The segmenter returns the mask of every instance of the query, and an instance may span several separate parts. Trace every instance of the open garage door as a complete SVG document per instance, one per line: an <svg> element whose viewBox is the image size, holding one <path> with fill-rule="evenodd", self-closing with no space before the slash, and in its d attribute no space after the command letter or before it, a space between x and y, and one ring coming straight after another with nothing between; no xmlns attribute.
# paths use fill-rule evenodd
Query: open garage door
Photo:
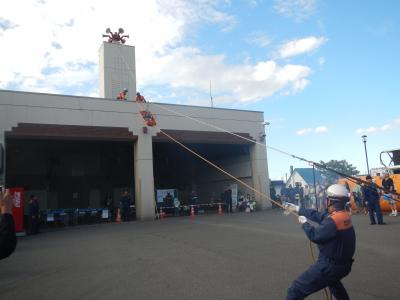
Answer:
<svg viewBox="0 0 400 300"><path fill-rule="evenodd" d="M235 184L233 180L205 162L160 134L153 139L153 152L155 184L156 189L178 189L180 201L186 204L190 204L191 191L194 190L199 194L199 203L215 203L221 201L221 194L228 185ZM252 185L252 173L249 149L251 142L247 142L241 139L225 133L215 132L173 131L167 132L175 138L189 147L196 152L245 182ZM244 195L250 192L242 187L238 187L238 191ZM252 139L248 135L245 137Z"/></svg>
<svg viewBox="0 0 400 300"><path fill-rule="evenodd" d="M126 189L134 196L134 162L133 145L136 138L127 129L100 127L72 126L29 124L23 124L6 133L6 186L24 187L27 200L30 194L35 194L39 199L41 209L98 208L105 207L105 200L111 196L116 207L121 192Z"/></svg>

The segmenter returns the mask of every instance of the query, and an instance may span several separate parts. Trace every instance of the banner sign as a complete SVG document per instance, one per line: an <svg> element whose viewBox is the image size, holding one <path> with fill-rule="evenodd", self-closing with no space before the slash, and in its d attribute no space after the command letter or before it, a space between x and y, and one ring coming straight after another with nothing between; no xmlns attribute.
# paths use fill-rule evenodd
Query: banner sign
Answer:
<svg viewBox="0 0 400 300"><path fill-rule="evenodd" d="M24 209L24 188L10 188L9 190L13 197L13 208L12 212L14 220L16 233L17 232L22 232L23 230Z"/></svg>
<svg viewBox="0 0 400 300"><path fill-rule="evenodd" d="M163 203L165 198L169 192L173 198L176 196L175 191L177 190L173 189L157 189L156 193L157 195L157 203Z"/></svg>

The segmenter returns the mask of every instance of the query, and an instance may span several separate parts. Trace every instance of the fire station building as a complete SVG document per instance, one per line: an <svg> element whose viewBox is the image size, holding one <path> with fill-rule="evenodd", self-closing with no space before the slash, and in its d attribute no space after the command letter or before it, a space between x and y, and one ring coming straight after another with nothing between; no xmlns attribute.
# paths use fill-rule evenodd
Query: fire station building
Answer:
<svg viewBox="0 0 400 300"><path fill-rule="evenodd" d="M232 179L186 150L162 133L160 129L236 177L264 193L269 192L266 148L255 144L249 140L265 143L263 112L155 103L151 102L140 105L134 101L136 86L135 47L103 42L99 52L100 98L96 98L0 90L0 183L10 187L24 187L26 197L33 193L39 198L41 209L103 207L107 197L112 197L116 204L122 191L128 190L135 202L137 220L154 219L157 189L177 189L182 202L195 190L198 194L200 204L220 200L220 196L226 186L235 183ZM144 107L151 112L157 120L157 126L146 126L140 112ZM244 194L253 194L259 207L263 209L269 206L269 202L238 184L238 189ZM129 89L127 101L116 100L116 96L125 87ZM248 139L243 139L206 125L217 126ZM199 123L189 118L204 122Z"/></svg>

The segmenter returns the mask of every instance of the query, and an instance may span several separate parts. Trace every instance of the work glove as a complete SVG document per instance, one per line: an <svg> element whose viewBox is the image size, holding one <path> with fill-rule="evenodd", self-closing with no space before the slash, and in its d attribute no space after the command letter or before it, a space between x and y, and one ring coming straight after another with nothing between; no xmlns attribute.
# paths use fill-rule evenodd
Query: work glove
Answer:
<svg viewBox="0 0 400 300"><path fill-rule="evenodd" d="M299 206L295 205L291 203L286 203L284 206L286 216L287 215L293 212L299 213L297 212L299 212Z"/></svg>
<svg viewBox="0 0 400 300"><path fill-rule="evenodd" d="M299 216L298 219L299 223L302 224L306 223L308 221L306 217L302 216Z"/></svg>

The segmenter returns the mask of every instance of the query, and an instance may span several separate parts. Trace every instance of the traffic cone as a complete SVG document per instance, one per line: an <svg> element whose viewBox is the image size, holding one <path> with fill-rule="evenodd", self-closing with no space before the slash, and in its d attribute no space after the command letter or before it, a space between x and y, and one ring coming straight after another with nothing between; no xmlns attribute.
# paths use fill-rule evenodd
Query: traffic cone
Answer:
<svg viewBox="0 0 400 300"><path fill-rule="evenodd" d="M117 212L116 223L121 223L121 218L120 209L118 209Z"/></svg>
<svg viewBox="0 0 400 300"><path fill-rule="evenodd" d="M161 221L164 217L164 215L162 207L160 207L160 213L159 218Z"/></svg>
<svg viewBox="0 0 400 300"><path fill-rule="evenodd" d="M222 210L221 203L219 203L218 212L218 214L222 214Z"/></svg>
<svg viewBox="0 0 400 300"><path fill-rule="evenodd" d="M190 216L192 219L195 215L194 208L193 204L191 207L191 211Z"/></svg>

